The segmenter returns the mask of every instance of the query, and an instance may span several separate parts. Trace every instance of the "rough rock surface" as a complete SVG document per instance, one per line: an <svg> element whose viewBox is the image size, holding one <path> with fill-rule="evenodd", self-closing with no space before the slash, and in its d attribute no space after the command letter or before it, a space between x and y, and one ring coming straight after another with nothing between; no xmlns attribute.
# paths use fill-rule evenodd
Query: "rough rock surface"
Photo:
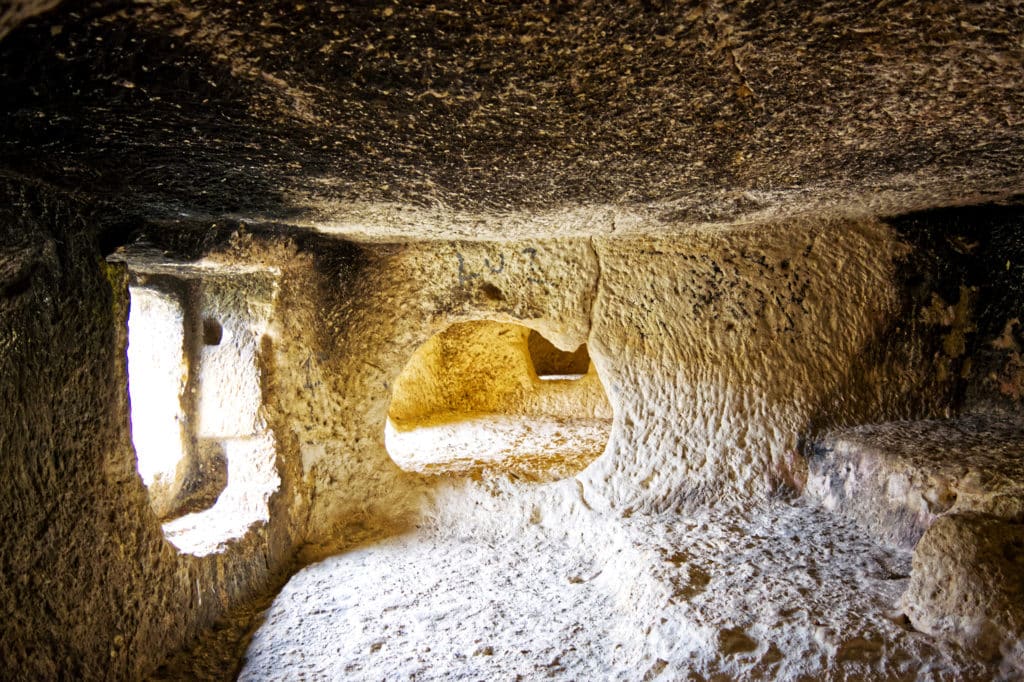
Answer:
<svg viewBox="0 0 1024 682"><path fill-rule="evenodd" d="M887 248L893 259L900 249L882 224L814 224L734 232L724 235L695 232L684 239L596 241L572 240L350 247L321 243L316 247L335 272L314 268L305 252L268 254L281 270L281 313L275 324L275 401L298 440L299 453L281 455L300 462L310 494L306 539L313 544L338 541L347 525L401 518L416 509L423 483L397 469L384 450L383 437L393 384L416 349L437 332L459 321L486 319L530 325L567 348L586 343L615 415L608 451L579 477L592 503L621 510L680 508L699 501L741 505L746 496L765 497L799 474L798 434L860 358L863 348L898 309L890 267L878 257ZM867 398L834 412L850 419L863 418L879 383L899 384L910 391L930 373L932 359L920 357L893 370L881 368L857 390ZM504 254L505 269L495 274L485 264L499 262Z"/></svg>
<svg viewBox="0 0 1024 682"><path fill-rule="evenodd" d="M589 511L570 497L560 509L531 514L531 504L560 497L558 490L507 497L484 491L470 492L473 517L441 507L439 523L413 533L361 545L299 571L277 597L249 644L239 680L327 679L450 679L537 678L623 680L658 679L833 679L982 680L992 669L968 651L913 631L895 606L907 582L908 552L882 548L866 539L857 527L813 506L773 504L725 517L710 510L685 516L612 518Z"/></svg>
<svg viewBox="0 0 1024 682"><path fill-rule="evenodd" d="M686 509L690 515L711 504L718 520L763 510L766 496L799 475L797 431L822 409L823 396L843 386L846 404L831 408L833 418L856 420L898 404L893 396L918 394L942 357L918 356L899 366L881 364L855 388L845 387L843 379L859 366L874 329L884 329L901 309L889 269L878 261L879 248L891 234L883 225L817 224L806 225L806 240L793 242L794 229L738 231L728 235L694 232L684 239L584 240L358 246L318 242L315 249L268 245L250 237L240 241L232 257L273 263L281 269L281 312L275 323L275 407L286 412L278 419L293 424L298 442L281 455L302 465L308 560L322 558L363 537L373 544L383 537L412 532L430 516L441 516L437 528L460 528L495 502L486 485L481 494L459 479L429 480L401 471L388 456L382 439L394 383L414 352L436 332L455 322L484 319L531 324L569 348L585 340L616 415L609 451L578 476L552 489L536 489L496 478L486 484L508 492L525 518L559 517L565 499L594 515L580 525L624 517L642 521L651 510ZM966 677L987 675L992 664L964 661L942 664ZM709 661L733 645L731 634L704 650ZM414 554L429 537L412 537L407 548ZM270 630L267 647L278 647L280 631ZM756 583L735 583L736 593L748 593ZM802 655L779 644L787 662ZM896 337L913 348L921 336ZM505 260L500 273L486 267ZM902 251L890 242L892 260ZM902 587L891 592L892 609ZM818 239L831 247L819 252Z"/></svg>
<svg viewBox="0 0 1024 682"><path fill-rule="evenodd" d="M0 476L5 483L0 514L9 531L0 535L0 602L0 667L8 679L137 678L156 667L167 653L178 648L229 608L263 590L291 558L287 511L275 504L275 522L262 525L225 553L203 558L180 554L163 537L138 471L130 439L125 349L127 332L128 278L123 268L103 265L93 233L85 226L95 216L76 201L0 182L0 243L3 278L0 288L0 401L5 406L0 427Z"/></svg>
<svg viewBox="0 0 1024 682"><path fill-rule="evenodd" d="M879 538L911 549L939 515L975 512L1010 519L1024 519L1024 422L1018 414L1002 415L986 413L949 420L903 421L861 426L832 433L814 446L814 455L809 459L808 494L822 500L827 507L850 515L865 524Z"/></svg>
<svg viewBox="0 0 1024 682"><path fill-rule="evenodd" d="M47 11L57 6L61 0L3 0L0 4L0 39L20 24L27 19Z"/></svg>
<svg viewBox="0 0 1024 682"><path fill-rule="evenodd" d="M1023 188L1020 74L1024 20L1019 2L837 3L810 6L765 2L527 3L247 3L159 1L143 5L71 0L42 16L26 21L0 41L0 159L5 170L113 201L127 214L171 220L229 216L304 224L352 235L493 238L677 230L688 225L758 220L814 211L875 215L1006 197Z"/></svg>
<svg viewBox="0 0 1024 682"><path fill-rule="evenodd" d="M1013 523L963 514L940 517L923 537L906 605L933 635L911 632L889 609L906 583L907 550L874 544L848 518L778 501L805 487L808 445L861 424L889 424L885 443L935 442L963 409L1020 411L1024 390L1024 215L1013 199L1022 192L1024 9L1019 2L688 2L373 3L71 0L0 4L0 524L0 672L4 678L143 678L166 661L163 678L230 677L237 669L249 622L295 561L318 563L296 576L257 635L245 675L258 677L277 661L303 666L285 647L309 594L330 585L330 609L351 608L311 637L340 647L316 669L365 674L374 657L395 674L429 664L462 672L683 677L691 669L709 677L993 678L1020 659L1013 585L973 571L965 556L1010 575ZM103 258L130 243L175 278L186 272L272 274L281 289L244 348L258 366L258 397L245 412L266 438L263 463L281 485L264 497L266 519L204 557L180 553L162 537L131 449L125 356L127 273ZM614 416L607 451L574 478L537 485L497 475L475 481L405 472L386 454L384 435L394 383L417 347L453 324L480 320L528 326L567 350L586 343ZM960 449L916 455L878 533L909 542L957 494L949 509L1015 515L1020 472L965 435ZM512 641L525 620L534 613L562 644L520 655L496 643L468 641L457 626L467 622ZM429 605L454 656L419 650L424 631L409 628L387 641L382 627ZM353 603L341 577L399 608ZM492 584L518 586L478 612L471 604ZM531 574L494 561L496 537ZM945 574L956 579L953 593L933 590ZM997 639L1004 663L985 659ZM980 640L985 657L956 643ZM334 644L331 626L352 637Z"/></svg>
<svg viewBox="0 0 1024 682"><path fill-rule="evenodd" d="M935 521L915 548L910 583L902 601L904 609L915 627L923 632L948 638L986 658L1003 660L1004 675L1024 675L1024 524L1020 518L1015 522L978 514L952 514Z"/></svg>
<svg viewBox="0 0 1024 682"><path fill-rule="evenodd" d="M907 250L890 227L876 221L810 221L722 232L694 230L678 237L356 245L326 238L284 237L240 231L218 245L200 241L200 261L165 264L171 270L275 269L279 290L260 343L262 417L272 431L281 489L269 499L269 522L221 554L197 557L176 554L163 542L133 464L127 433L127 407L122 401L111 432L123 443L113 456L130 492L105 502L144 527L160 556L130 563L167 576L142 593L137 570L82 548L78 561L91 562L126 593L156 595L116 614L149 622L155 608L169 616L153 626L170 639L149 638L119 659L128 676L145 674L202 627L274 585L274 576L298 550L301 560L320 560L360 540L376 541L426 525L440 533L471 527L482 510L504 507L527 519L559 519L572 528L566 509L581 509L580 527L627 522L646 528L667 511L674 520L709 513L708 527L729 528L730 518L756 519L776 493L803 476L798 451L800 432L822 414L852 422L905 409L948 405L956 383L932 379L948 355L920 353L920 347L949 325L928 321L887 339L886 353L876 353L876 339L907 311L896 266ZM442 329L471 319L526 324L568 349L586 343L615 415L608 450L578 476L546 488L494 477L477 487L466 479L425 477L399 469L385 451L384 432L394 383L417 348ZM96 645L117 639L112 626L96 626L74 643L65 639L71 621L44 617L34 592L24 590L7 602L26 616L3 640L23 647L30 637L19 624L47 623L46 640L79 650L37 657L41 671L94 670ZM701 650L708 670L740 671L725 657L761 639L722 622ZM806 622L778 647L783 669L797 665L815 630ZM953 654L938 666L968 678L991 673L994 665ZM106 357L124 344L124 312L104 318L110 339ZM18 272L34 272L19 258L5 261L12 300L21 300ZM39 229L10 232L12 255L38 253L24 236L38 234ZM746 595L762 584L746 574L715 595ZM66 503L90 505L101 490L80 481ZM650 665L683 665L669 645ZM70 261L90 272L97 252L88 250ZM830 533L823 516L816 514L805 532ZM826 573L820 589L841 589L840 573ZM856 612L885 617L881 600ZM121 355L122 366L110 384L127 395ZM124 305L128 292L116 288L103 295ZM417 551L435 541L426 536L411 541L410 552ZM783 594L769 591L762 601L775 609ZM10 374L8 386L32 386L23 376ZM705 623L678 615L665 616L667 623ZM5 660L22 661L27 652L7 649ZM90 345L81 350L96 362L104 356ZM18 565L9 574L34 576L30 567ZM837 553L852 539L836 536ZM26 216L46 215L29 203ZM92 600L85 609L112 609ZM828 655L814 670L830 670ZM76 556L54 545L55 556ZM715 546L734 546L737 534ZM863 586L845 593L875 594ZM727 570L747 571L742 560ZM68 529L70 543L85 541ZM898 588L884 597L894 604ZM875 631L866 641L886 639Z"/></svg>
<svg viewBox="0 0 1024 682"><path fill-rule="evenodd" d="M595 368L584 358L582 375L571 379L545 380L538 377L528 340L539 333L524 326L487 321L477 321L451 325L417 349L393 384L384 442L391 457L403 470L427 473L475 473L497 471L532 480L549 480L576 474L604 452L612 425L612 410Z"/></svg>

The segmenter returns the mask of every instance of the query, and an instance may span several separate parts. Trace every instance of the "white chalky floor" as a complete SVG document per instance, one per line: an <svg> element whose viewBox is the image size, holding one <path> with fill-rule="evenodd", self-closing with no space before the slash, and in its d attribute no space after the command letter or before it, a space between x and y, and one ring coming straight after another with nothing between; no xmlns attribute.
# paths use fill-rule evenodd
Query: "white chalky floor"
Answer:
<svg viewBox="0 0 1024 682"><path fill-rule="evenodd" d="M250 642L240 676L241 680L646 680L757 679L922 680L991 679L996 672L968 652L913 631L898 611L898 600L907 583L911 555L871 543L858 527L808 503L780 501L738 512L611 519L598 513L568 519L529 517L527 521L502 523L500 510L483 511L477 525L426 528L336 555L297 572L277 596Z"/></svg>
<svg viewBox="0 0 1024 682"><path fill-rule="evenodd" d="M608 442L612 421L605 419L574 419L481 413L449 413L409 425L397 425L389 418L385 432L385 441L389 456L404 470L422 473L461 473L492 466L504 469L515 468L553 472L568 475L580 470L603 453Z"/></svg>

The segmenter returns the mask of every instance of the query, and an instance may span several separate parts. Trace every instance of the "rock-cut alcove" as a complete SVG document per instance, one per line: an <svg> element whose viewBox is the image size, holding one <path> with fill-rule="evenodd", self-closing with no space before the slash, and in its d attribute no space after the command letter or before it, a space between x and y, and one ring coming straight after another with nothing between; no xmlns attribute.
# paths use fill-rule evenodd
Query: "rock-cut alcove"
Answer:
<svg viewBox="0 0 1024 682"><path fill-rule="evenodd" d="M242 538L252 524L268 521L268 497L279 488L274 440L261 415L262 404L260 348L274 294L273 277L249 274L211 274L172 265L143 264L130 267L127 363L132 430L139 474L148 489L151 507L162 523L165 537L181 551L201 556L222 550L227 542Z"/></svg>
<svg viewBox="0 0 1024 682"><path fill-rule="evenodd" d="M538 332L517 324L483 320L453 324L429 339L412 355L393 387L386 429L386 447L393 460L404 470L431 474L478 473L486 470L501 471L525 480L550 480L576 474L604 452L611 431L612 410L594 364L590 361L585 344L572 351L559 350Z"/></svg>

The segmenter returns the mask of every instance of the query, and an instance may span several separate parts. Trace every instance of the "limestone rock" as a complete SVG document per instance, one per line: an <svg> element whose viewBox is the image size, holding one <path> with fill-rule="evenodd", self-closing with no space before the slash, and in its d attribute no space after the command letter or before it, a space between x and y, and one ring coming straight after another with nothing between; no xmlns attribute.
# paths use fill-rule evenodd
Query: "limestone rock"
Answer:
<svg viewBox="0 0 1024 682"><path fill-rule="evenodd" d="M584 345L580 346L583 373L550 375L554 359L560 359L573 369L574 353L565 353L559 358L551 357L558 352L549 342L538 367L528 339L542 336L524 326L487 321L476 321L452 325L429 340L414 353L394 383L384 440L390 456L403 470L434 474L502 471L514 477L537 481L562 477L579 472L604 451L612 425L612 409Z"/></svg>
<svg viewBox="0 0 1024 682"><path fill-rule="evenodd" d="M915 627L923 632L951 639L987 658L1004 657L1005 663L1016 667L1019 674L1024 674L1024 523L971 514L956 514L938 519L925 533L914 552L910 584L902 599L904 609Z"/></svg>
<svg viewBox="0 0 1024 682"><path fill-rule="evenodd" d="M30 18L47 11L57 6L61 0L5 0L0 6L0 39L24 21Z"/></svg>
<svg viewBox="0 0 1024 682"><path fill-rule="evenodd" d="M0 679L148 679L217 679L236 674L262 603L304 562L253 640L247 674L255 678L313 676L625 679L989 679L1002 671L974 650L1019 668L1021 471L1024 321L1024 88L1024 18L1019 0L856 3L672 2L228 2L224 0L0 0L0 526ZM601 420L598 442L556 477L402 469L386 451L388 412L410 357L444 329L483 322L534 329L564 352L585 345L592 365L555 364L488 378L492 390L460 404L507 408L502 419L560 410ZM175 504L155 503L133 447L126 352L130 275L111 255L145 252L158 277L197 276L172 324L149 331L175 348L161 438L188 440L196 467L167 466ZM924 532L905 605L924 637L890 610L907 585L911 546ZM547 372L581 375L591 398L569 401ZM171 543L198 528L224 537L182 552ZM491 454L465 438L454 449L474 469ZM972 421L955 415L992 404L1018 415ZM190 655L201 640L223 646L217 656ZM204 516L220 505L242 512L234 518ZM534 440L556 442L559 431L534 429ZM808 467L801 442L817 445Z"/></svg>
<svg viewBox="0 0 1024 682"><path fill-rule="evenodd" d="M468 0L431 4L274 3L160 0L139 11L99 2L65 3L47 14L23 22L0 41L0 158L5 169L117 202L127 211L177 222L192 217L243 216L252 221L289 222L349 236L505 238L645 231L673 232L697 224L733 225L816 211L884 215L979 198L1004 198L1022 187L1020 48L1024 24L1012 0L970 4L941 0L924 9L893 2L865 11L855 3L773 5L723 2L481 3ZM23 0L15 6L46 6Z"/></svg>
<svg viewBox="0 0 1024 682"><path fill-rule="evenodd" d="M1024 421L1012 414L980 414L949 420L900 421L867 425L834 431L814 446L809 462L807 493L823 501L826 506L856 518L881 539L910 549L941 514L975 512L1012 519L1024 515Z"/></svg>

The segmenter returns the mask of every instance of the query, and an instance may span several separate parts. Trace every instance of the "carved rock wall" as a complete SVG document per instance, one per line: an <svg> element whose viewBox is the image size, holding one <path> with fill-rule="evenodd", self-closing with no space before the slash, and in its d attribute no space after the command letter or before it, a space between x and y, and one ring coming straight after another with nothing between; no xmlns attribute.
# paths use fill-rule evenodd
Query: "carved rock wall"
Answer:
<svg viewBox="0 0 1024 682"><path fill-rule="evenodd" d="M128 279L123 267L105 265L95 244L100 222L85 206L61 195L4 181L0 186L0 401L5 406L0 421L0 477L4 481L0 516L7 531L0 536L0 569L4 594L0 627L0 657L6 677L16 679L133 679L149 674L167 656L231 607L264 590L292 557L287 513L275 504L277 522L258 528L224 552L200 558L180 553L164 539L138 472L130 438L126 362Z"/></svg>
<svg viewBox="0 0 1024 682"><path fill-rule="evenodd" d="M623 510L680 508L695 502L734 502L767 496L787 485L799 486L805 475L798 441L820 413L850 422L908 407L899 402L930 374L932 359L877 369L872 381L862 381L842 404L832 400L863 361L862 354L903 310L893 268L904 250L889 227L875 222L818 222L724 233L695 232L677 240L648 238L353 246L326 240L308 253L288 255L294 265L283 267L281 310L277 333L277 397L283 420L292 423L308 495L308 539L314 544L339 542L353 528L415 517L432 482L399 471L384 451L383 435L392 386L411 355L426 339L454 322L483 319L526 324L570 348L586 341L616 417L607 453L577 478L591 504ZM948 404L949 395L938 392L929 397L936 406ZM910 336L900 342L909 346L920 339Z"/></svg>
<svg viewBox="0 0 1024 682"><path fill-rule="evenodd" d="M909 251L892 226L876 221L802 221L722 232L697 230L678 236L363 245L300 234L291 239L239 231L218 247L202 241L209 267L276 268L280 289L260 344L262 417L273 434L281 489L270 499L270 520L218 555L179 555L163 539L136 471L128 438L124 348L127 293L124 270L102 264L88 215L60 195L6 186L2 390L8 392L3 464L11 527L34 530L5 535L0 555L9 590L4 659L18 662L28 675L91 674L113 666L127 677L145 674L219 616L271 586L296 551L303 560L427 522L456 529L499 492L518 519L607 512L626 518L638 512L748 505L805 480L799 438L826 423L856 423L909 413L929 416L953 405L956 383L933 380L948 358L919 352L936 328L927 322L894 335L914 303L898 273ZM425 476L400 470L384 450L384 429L394 383L416 348L452 323L483 319L528 325L567 349L586 342L615 416L607 452L577 477L547 485Z"/></svg>

